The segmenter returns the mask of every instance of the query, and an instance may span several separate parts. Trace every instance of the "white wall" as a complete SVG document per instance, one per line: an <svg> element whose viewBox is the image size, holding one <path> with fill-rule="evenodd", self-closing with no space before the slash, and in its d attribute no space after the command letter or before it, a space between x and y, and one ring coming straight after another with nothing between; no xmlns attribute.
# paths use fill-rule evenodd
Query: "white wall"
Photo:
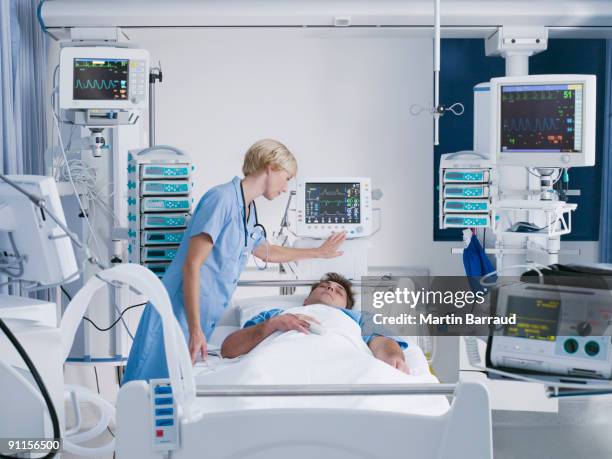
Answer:
<svg viewBox="0 0 612 459"><path fill-rule="evenodd" d="M165 81L157 88L157 143L176 145L191 154L197 167L195 195L198 199L208 188L239 174L244 152L256 139L271 136L282 141L297 155L300 175L364 175L372 177L373 186L383 188L383 229L374 238L369 260L371 265L424 266L433 274L460 275L464 273L461 256L451 254L451 249L461 243L433 243L433 126L429 115L412 116L409 109L412 104L428 106L432 103L432 41L426 38L417 38L408 30L360 29L135 29L129 31L130 40L150 51L152 64L161 61ZM260 219L269 230L277 229L286 202L283 196L272 203L260 198L258 205ZM572 243L563 246L582 249L582 256L562 257L563 261L597 262L597 243Z"/></svg>
<svg viewBox="0 0 612 459"><path fill-rule="evenodd" d="M370 260L373 265L431 266L432 239L433 157L431 117L424 115L416 117L409 113L410 104L429 105L432 93L432 45L429 39L415 39L406 31L367 30L259 29L242 30L232 29L142 29L129 31L131 40L150 51L152 62L161 61L165 78L157 93L157 143L173 144L190 152L196 164L196 199L210 187L239 173L244 152L256 139L271 136L283 141L298 158L300 175L364 175L372 177L373 186L384 190L382 231L374 237ZM285 197L272 202L258 201L260 218L269 230L277 228L285 205ZM448 258L433 269L448 266Z"/></svg>
<svg viewBox="0 0 612 459"><path fill-rule="evenodd" d="M370 175L375 186L383 189L383 230L373 238L370 265L427 266L432 274L463 274L461 256L451 255L450 250L461 243L433 243L433 155L431 118L425 114L414 117L408 112L411 104L430 105L432 97L432 44L430 39L416 37L408 30L366 29L153 29L129 29L128 34L132 42L149 50L152 64L161 61L165 79L157 88L157 143L176 145L191 154L197 167L195 195L197 200L208 188L239 174L244 152L256 139L271 136L282 141L296 154L302 175ZM260 198L258 205L260 219L270 231L278 227L285 203L283 196L272 203ZM563 257L563 261L597 261L597 243L572 243L572 247L582 248L581 257ZM57 48L53 46L48 60L57 60Z"/></svg>

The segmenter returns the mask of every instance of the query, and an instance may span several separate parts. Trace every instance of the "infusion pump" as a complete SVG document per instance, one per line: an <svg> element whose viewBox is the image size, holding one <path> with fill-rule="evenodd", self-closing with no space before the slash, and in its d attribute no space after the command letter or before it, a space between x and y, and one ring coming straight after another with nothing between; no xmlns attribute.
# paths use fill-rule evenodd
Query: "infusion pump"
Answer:
<svg viewBox="0 0 612 459"><path fill-rule="evenodd" d="M546 373L580 377L612 379L612 347L611 343L612 297L610 290L538 284L522 284L503 287L499 290L497 315L508 316L516 314L516 324L495 331L490 338L488 359L493 367L520 369L540 373Z"/></svg>

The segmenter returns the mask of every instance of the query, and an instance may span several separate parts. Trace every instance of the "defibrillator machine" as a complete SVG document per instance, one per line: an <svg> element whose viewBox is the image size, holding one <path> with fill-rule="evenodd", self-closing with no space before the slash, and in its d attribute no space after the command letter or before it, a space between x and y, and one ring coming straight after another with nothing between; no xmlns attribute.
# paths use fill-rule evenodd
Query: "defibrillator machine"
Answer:
<svg viewBox="0 0 612 459"><path fill-rule="evenodd" d="M503 316L516 315L516 323L494 331L489 341L489 362L492 366L526 370L533 372L589 378L612 379L612 349L611 345L612 295L611 290L558 285L525 283L518 285L506 286L499 289L497 314Z"/></svg>

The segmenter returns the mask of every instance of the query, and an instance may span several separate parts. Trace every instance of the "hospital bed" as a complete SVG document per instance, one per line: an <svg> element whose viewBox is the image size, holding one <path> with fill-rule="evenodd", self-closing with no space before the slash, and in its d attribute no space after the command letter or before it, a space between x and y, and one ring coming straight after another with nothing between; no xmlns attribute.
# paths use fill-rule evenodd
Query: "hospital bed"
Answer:
<svg viewBox="0 0 612 459"><path fill-rule="evenodd" d="M198 363L193 371L196 383L196 398L190 412L181 414L179 438L170 457L175 458L328 458L389 458L394 457L443 458L469 457L477 459L492 458L492 435L488 393L485 387L479 383L439 384L431 374L425 357L414 340L410 340L406 357L415 374L413 383L389 384L264 384L237 384L232 380L214 379L226 363L213 355L204 363ZM162 455L152 447L154 435L151 386L143 381L134 381L123 387L119 394L117 417L118 426L117 445L118 457L156 458ZM287 309L302 304L305 295L266 297L236 301L218 322L209 342L211 349L218 348L226 336L259 311L273 307ZM428 402L420 402L413 410L413 402L423 398L432 401L433 410L428 411ZM259 402L254 404L237 405L236 400ZM134 413L138 413L139 422L134 422ZM447 397L453 398L449 406Z"/></svg>

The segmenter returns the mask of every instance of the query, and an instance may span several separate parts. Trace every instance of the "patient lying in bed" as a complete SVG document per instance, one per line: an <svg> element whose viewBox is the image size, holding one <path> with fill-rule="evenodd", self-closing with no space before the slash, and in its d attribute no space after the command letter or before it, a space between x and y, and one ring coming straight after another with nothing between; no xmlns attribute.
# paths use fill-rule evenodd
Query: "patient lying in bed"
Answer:
<svg viewBox="0 0 612 459"><path fill-rule="evenodd" d="M247 321L242 329L235 332L228 336L223 343L221 348L222 356L228 358L235 358L250 352L263 341L271 335L278 332L282 333L294 331L308 335L315 324L324 330L331 324L322 323L315 315L315 310L321 315L321 309L305 308L303 312L292 311L290 312L279 309L270 309L259 314ZM328 313L344 315L353 320L357 325L361 325L361 316L359 312L353 311L354 299L351 282L337 273L328 273L324 278L311 286L311 291L302 306L322 305L333 309L323 312L324 317ZM374 357L409 375L409 369L406 364L403 351L408 345L403 340L376 335L362 337Z"/></svg>
<svg viewBox="0 0 612 459"><path fill-rule="evenodd" d="M437 378L421 366L408 369L402 349L407 344L398 339L381 336L362 337L359 313L352 310L353 301L349 282L334 275L330 275L315 285L303 305L284 310L273 309L262 312L246 322L243 328L229 335L222 344L221 352L224 358L217 362L200 365L196 370L196 381L199 386L216 385L312 385L411 384L438 383ZM407 396L375 395L377 396L313 397L262 397L206 398L200 401L208 412L264 408L335 408L362 409L432 415L438 415L447 411L449 405L445 397L429 395ZM311 333L310 326L315 323L326 329L324 334ZM405 352L423 355L418 346L411 344Z"/></svg>

